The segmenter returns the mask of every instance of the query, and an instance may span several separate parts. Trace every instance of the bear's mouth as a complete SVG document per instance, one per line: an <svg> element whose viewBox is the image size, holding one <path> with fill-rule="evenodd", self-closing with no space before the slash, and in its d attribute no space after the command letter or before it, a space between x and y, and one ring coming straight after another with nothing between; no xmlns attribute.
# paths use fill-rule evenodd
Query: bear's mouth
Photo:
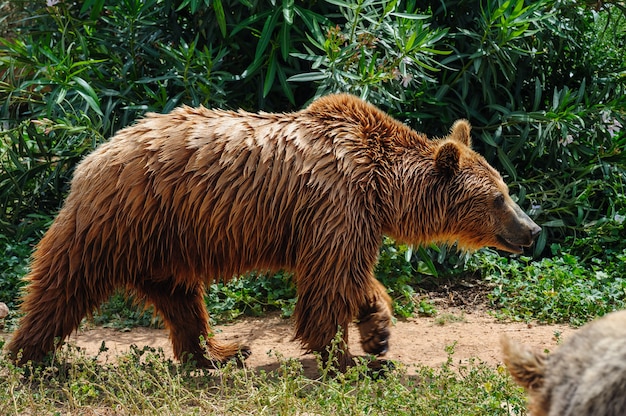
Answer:
<svg viewBox="0 0 626 416"><path fill-rule="evenodd" d="M510 241L498 234L496 237L500 246L500 248L515 254L519 254L523 253L523 248L531 245L533 243L526 243L522 244Z"/></svg>

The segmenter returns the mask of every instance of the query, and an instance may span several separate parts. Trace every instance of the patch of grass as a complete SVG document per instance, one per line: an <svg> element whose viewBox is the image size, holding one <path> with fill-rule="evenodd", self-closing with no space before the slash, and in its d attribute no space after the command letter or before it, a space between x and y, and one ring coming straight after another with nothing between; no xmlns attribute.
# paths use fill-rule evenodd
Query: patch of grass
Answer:
<svg viewBox="0 0 626 416"><path fill-rule="evenodd" d="M165 358L161 350L134 347L128 354L109 362L86 356L74 348L64 347L49 366L19 368L0 357L0 382L4 387L0 392L0 414L8 415L29 414L114 414L118 415L157 414L182 415L196 414L265 415L364 415L375 414L398 415L495 415L524 414L525 401L523 392L515 386L502 367L494 367L475 361L457 367L450 347L448 361L439 368L418 367L409 373L406 368L400 366L382 378L369 378L366 360L345 373L332 377L328 367L320 365L320 377L315 379L305 376L300 361L278 356L279 368L274 371L243 369L230 365L215 371L198 370L189 365L180 365Z"/></svg>
<svg viewBox="0 0 626 416"><path fill-rule="evenodd" d="M457 315L449 313L444 313L440 315L438 315L435 319L435 324L442 326L451 323L459 322L463 322L467 321L464 315Z"/></svg>

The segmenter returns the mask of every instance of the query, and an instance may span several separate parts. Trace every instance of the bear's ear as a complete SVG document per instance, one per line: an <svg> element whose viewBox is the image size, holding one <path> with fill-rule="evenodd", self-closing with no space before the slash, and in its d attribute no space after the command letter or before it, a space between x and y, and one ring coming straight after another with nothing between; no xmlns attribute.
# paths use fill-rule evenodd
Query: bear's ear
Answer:
<svg viewBox="0 0 626 416"><path fill-rule="evenodd" d="M445 175L452 176L459 170L460 164L461 150L457 144L453 141L446 141L435 151L435 167L438 172Z"/></svg>
<svg viewBox="0 0 626 416"><path fill-rule="evenodd" d="M449 138L450 138L464 144L469 147L471 147L471 135L470 137L471 125L467 120L463 119L458 119L453 125L450 131Z"/></svg>

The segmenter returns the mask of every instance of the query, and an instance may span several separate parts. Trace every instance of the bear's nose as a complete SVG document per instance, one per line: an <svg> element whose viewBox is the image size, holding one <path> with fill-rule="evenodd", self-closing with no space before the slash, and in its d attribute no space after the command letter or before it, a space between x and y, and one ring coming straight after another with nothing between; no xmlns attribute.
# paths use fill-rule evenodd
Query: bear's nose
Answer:
<svg viewBox="0 0 626 416"><path fill-rule="evenodd" d="M531 237L533 240L539 235L542 230L538 225L534 224L534 228L533 226L530 231L531 233Z"/></svg>

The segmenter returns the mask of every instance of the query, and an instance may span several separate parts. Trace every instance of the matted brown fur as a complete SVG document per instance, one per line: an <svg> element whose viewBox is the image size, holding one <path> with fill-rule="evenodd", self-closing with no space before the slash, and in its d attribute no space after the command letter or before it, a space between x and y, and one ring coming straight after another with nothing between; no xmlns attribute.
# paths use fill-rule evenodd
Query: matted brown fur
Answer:
<svg viewBox="0 0 626 416"><path fill-rule="evenodd" d="M514 342L506 337L502 338L503 355L505 363L515 381L528 391L530 398L529 408L531 416L621 416L626 414L626 311L612 313L585 326L578 331L553 353L549 354Z"/></svg>
<svg viewBox="0 0 626 416"><path fill-rule="evenodd" d="M473 249L488 245L515 252L532 243L539 229L511 199L501 176L470 148L470 125L465 121L456 122L448 138L430 140L356 97L336 94L319 99L302 111L285 114L252 113L182 107L168 114L150 114L96 149L77 167L65 205L33 254L27 294L21 309L26 314L7 349L16 357L21 349L23 360L39 360L54 347L54 337L63 339L76 329L82 319L121 286L154 305L170 330L175 355L183 360L188 352L201 366L227 360L239 353L238 345L221 344L212 335L203 301L204 285L216 279L225 280L251 270L286 270L294 272L299 297L295 310L295 336L308 350L323 352L339 330L357 318L364 350L378 355L386 353L391 319L390 297L372 274L383 235L414 244L457 241L462 248ZM340 358L341 369L353 362L347 349ZM200 335L207 341L206 352L199 344Z"/></svg>

